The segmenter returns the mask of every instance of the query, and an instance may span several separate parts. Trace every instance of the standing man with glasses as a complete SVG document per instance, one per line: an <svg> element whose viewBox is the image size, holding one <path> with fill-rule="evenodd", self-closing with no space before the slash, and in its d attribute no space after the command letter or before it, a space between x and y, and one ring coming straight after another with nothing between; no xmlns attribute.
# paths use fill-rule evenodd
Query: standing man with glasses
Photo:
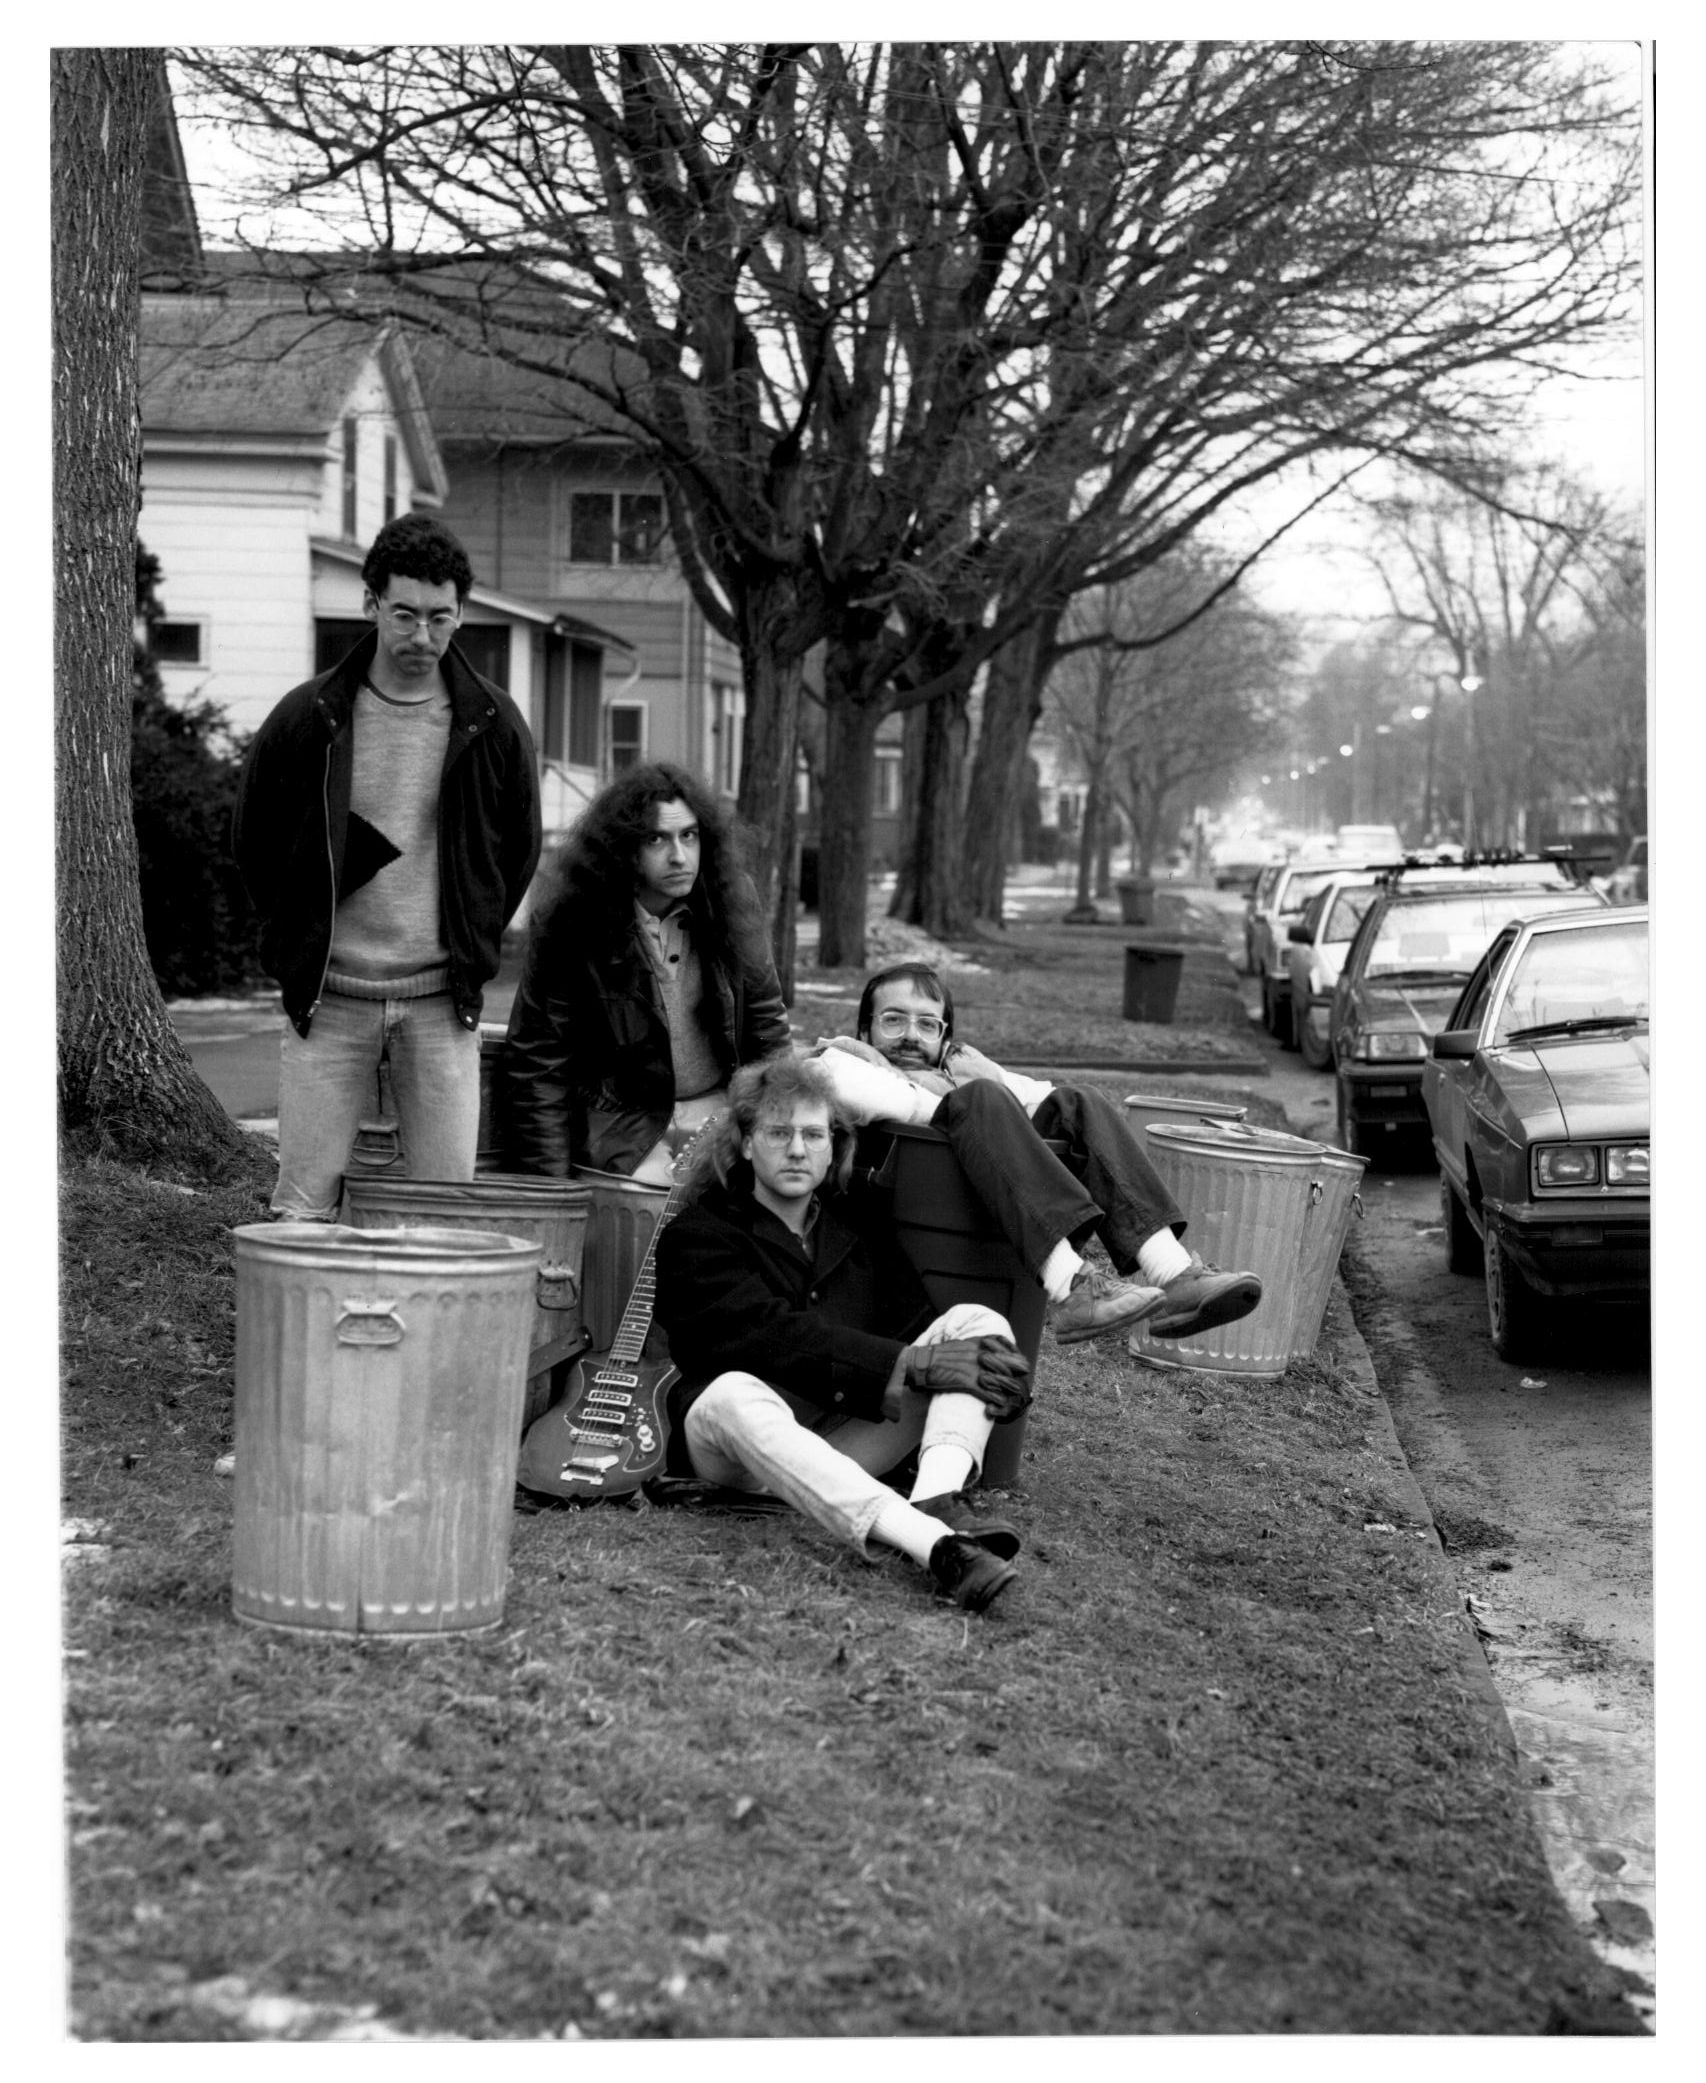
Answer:
<svg viewBox="0 0 1706 2083"><path fill-rule="evenodd" d="M374 627L339 664L286 695L261 724L243 764L232 832L238 865L262 926L262 962L279 983L287 1022L280 1059L278 1216L296 1220L336 1221L345 1171L361 1120L374 1106L380 1062L388 1059L407 1177L458 1180L473 1178L479 1123L479 1022L484 987L497 972L504 928L522 901L538 859L542 832L534 746L519 710L503 691L474 671L452 641L474 576L461 543L437 520L411 513L385 525L363 561L363 616Z"/></svg>
<svg viewBox="0 0 1706 2083"><path fill-rule="evenodd" d="M840 1103L859 1121L889 1118L926 1123L944 1131L973 1190L1050 1298L1050 1327L1061 1344L1102 1337L1141 1322L1154 1337L1187 1338L1248 1315L1260 1302L1262 1286L1256 1274L1215 1269L1179 1241L1187 1221L1114 1103L1092 1088L1051 1084L1014 1073L955 1038L952 997L944 978L926 963L901 963L868 977L856 1016L857 1037L824 1038L813 1053L828 1069ZM1100 1237L1116 1270L1113 1278L1083 1258L1080 1249L1092 1236ZM1047 1145L1064 1144L1060 1158Z"/></svg>

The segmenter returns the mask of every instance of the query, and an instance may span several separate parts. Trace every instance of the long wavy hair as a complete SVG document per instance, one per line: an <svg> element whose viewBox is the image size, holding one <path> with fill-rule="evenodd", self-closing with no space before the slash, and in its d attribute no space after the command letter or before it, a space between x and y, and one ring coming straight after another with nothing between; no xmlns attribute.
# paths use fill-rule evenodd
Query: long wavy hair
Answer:
<svg viewBox="0 0 1706 2083"><path fill-rule="evenodd" d="M741 1146L765 1113L787 1113L797 1101L820 1102L829 1108L832 1136L832 1156L823 1191L844 1191L852 1173L856 1129L838 1103L829 1076L815 1059L779 1055L741 1067L731 1078L725 1111L696 1138L684 1171L685 1200L694 1200L714 1183L737 1190L750 1189L753 1176L750 1163L741 1153Z"/></svg>
<svg viewBox="0 0 1706 2083"><path fill-rule="evenodd" d="M738 968L760 965L769 959L768 943L748 872L741 831L696 775L670 762L652 762L627 769L592 800L568 834L549 868L544 894L532 920L531 937L548 945L563 940L579 950L590 944L611 952L625 944L632 929L638 850L651 832L653 806L680 800L687 805L700 829L700 871L687 900L701 949L722 956Z"/></svg>

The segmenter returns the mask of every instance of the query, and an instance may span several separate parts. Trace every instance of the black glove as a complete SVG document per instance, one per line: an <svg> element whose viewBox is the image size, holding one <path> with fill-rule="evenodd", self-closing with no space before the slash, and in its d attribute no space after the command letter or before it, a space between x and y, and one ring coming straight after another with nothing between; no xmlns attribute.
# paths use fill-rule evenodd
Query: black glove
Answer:
<svg viewBox="0 0 1706 2083"><path fill-rule="evenodd" d="M1012 1343L991 1334L977 1337L908 1347L906 1377L908 1388L925 1395L949 1393L969 1394L986 1404L997 1421L1015 1416L1030 1404L1028 1362Z"/></svg>

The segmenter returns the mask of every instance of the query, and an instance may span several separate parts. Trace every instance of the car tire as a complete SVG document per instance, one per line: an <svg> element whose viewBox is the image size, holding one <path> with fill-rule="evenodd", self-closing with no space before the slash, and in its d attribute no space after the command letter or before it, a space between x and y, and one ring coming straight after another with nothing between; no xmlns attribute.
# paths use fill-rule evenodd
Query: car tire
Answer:
<svg viewBox="0 0 1706 2083"><path fill-rule="evenodd" d="M1298 1034L1298 1046L1305 1064L1312 1069L1322 1071L1330 1069L1334 1061L1330 1038L1324 1035L1318 1040L1314 1037L1306 1014Z"/></svg>
<svg viewBox="0 0 1706 2083"><path fill-rule="evenodd" d="M1357 1119L1348 1102L1346 1085L1341 1079L1338 1083L1337 1114L1338 1140L1340 1148L1349 1154L1362 1157L1368 1161L1371 1169L1375 1166L1373 1153Z"/></svg>
<svg viewBox="0 0 1706 2083"><path fill-rule="evenodd" d="M1442 1166L1440 1172L1440 1198L1447 1267L1452 1274L1471 1275L1483 1272L1483 1257L1481 1241L1473 1226L1459 1194Z"/></svg>
<svg viewBox="0 0 1706 2083"><path fill-rule="evenodd" d="M1537 1338L1541 1319L1540 1299L1520 1273L1490 1224L1484 1237L1483 1264L1491 1341L1498 1356L1507 1361L1520 1361L1530 1356Z"/></svg>
<svg viewBox="0 0 1706 2083"><path fill-rule="evenodd" d="M1295 1051L1297 1047L1296 1029L1289 997L1283 1000L1276 1000L1274 1034L1283 1049Z"/></svg>

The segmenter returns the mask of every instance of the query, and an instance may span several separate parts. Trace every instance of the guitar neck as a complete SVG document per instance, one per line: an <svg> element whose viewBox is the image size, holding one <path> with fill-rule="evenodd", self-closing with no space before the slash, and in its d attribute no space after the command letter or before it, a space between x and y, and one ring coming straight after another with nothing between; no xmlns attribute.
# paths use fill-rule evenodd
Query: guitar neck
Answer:
<svg viewBox="0 0 1706 2083"><path fill-rule="evenodd" d="M651 1328L655 1303L655 1255L658 1238L663 1228L677 1211L684 1191L685 1179L679 1179L671 1186L639 1267L609 1354L612 1360L631 1365L641 1358ZM677 1157L676 1164L680 1168L698 1140L697 1133Z"/></svg>

